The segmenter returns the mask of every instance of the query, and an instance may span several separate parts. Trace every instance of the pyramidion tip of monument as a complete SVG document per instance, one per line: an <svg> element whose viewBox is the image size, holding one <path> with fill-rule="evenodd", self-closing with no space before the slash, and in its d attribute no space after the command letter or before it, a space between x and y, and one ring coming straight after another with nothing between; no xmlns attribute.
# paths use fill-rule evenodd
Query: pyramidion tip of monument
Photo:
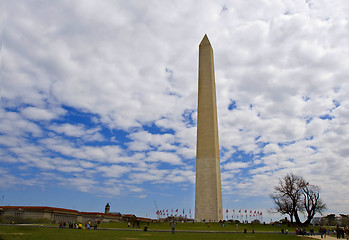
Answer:
<svg viewBox="0 0 349 240"><path fill-rule="evenodd" d="M207 36L207 34L205 34L200 44L201 45L211 45L209 40Z"/></svg>

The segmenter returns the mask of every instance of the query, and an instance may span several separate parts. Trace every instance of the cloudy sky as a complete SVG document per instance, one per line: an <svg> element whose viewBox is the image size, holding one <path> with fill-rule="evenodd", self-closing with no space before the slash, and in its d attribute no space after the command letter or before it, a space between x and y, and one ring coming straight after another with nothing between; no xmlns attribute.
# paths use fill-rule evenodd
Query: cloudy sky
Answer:
<svg viewBox="0 0 349 240"><path fill-rule="evenodd" d="M155 217L155 201L160 209L194 209L198 62L198 46L203 36L207 34L214 49L221 161L223 204L224 209L256 209L265 211L274 206L269 196L278 180L288 173L295 173L321 187L321 195L328 208L327 213L348 213L349 197L348 185L349 171L349 84L349 37L348 3L344 0L214 0L169 0L87 1L3 0L1 8L1 78L0 133L0 205L38 205L68 208L84 211L103 211L106 203L111 202L111 210L143 216Z"/></svg>

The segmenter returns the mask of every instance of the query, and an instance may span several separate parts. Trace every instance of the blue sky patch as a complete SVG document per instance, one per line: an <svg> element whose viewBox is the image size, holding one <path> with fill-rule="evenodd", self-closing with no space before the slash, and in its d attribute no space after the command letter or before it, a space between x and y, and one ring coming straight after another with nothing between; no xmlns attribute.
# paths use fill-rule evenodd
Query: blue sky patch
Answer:
<svg viewBox="0 0 349 240"><path fill-rule="evenodd" d="M232 110L237 109L237 105L236 101L232 100L231 101L231 102L228 107L228 108L231 112Z"/></svg>
<svg viewBox="0 0 349 240"><path fill-rule="evenodd" d="M326 114L318 117L323 120L331 120L335 117L330 115L330 114Z"/></svg>

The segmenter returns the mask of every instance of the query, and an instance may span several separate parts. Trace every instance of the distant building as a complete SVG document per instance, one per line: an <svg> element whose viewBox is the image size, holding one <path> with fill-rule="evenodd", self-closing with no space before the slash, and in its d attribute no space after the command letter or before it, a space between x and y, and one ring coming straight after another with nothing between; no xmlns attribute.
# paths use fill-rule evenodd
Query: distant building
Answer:
<svg viewBox="0 0 349 240"><path fill-rule="evenodd" d="M105 214L109 214L110 212L110 206L108 202L105 207Z"/></svg>
<svg viewBox="0 0 349 240"><path fill-rule="evenodd" d="M86 223L90 221L94 223L98 222L125 221L136 221L134 220L143 221L152 221L151 219L143 218L139 218L134 215L129 214L123 215L119 213L110 213L110 205L106 204L105 213L93 212L80 212L76 210L67 209L50 207L44 206L0 206L0 218L11 219L19 219L17 218L26 219L46 219L52 223L65 222ZM109 207L107 210L107 205Z"/></svg>
<svg viewBox="0 0 349 240"><path fill-rule="evenodd" d="M124 214L123 216L123 220L127 222L132 222L137 221L137 217L133 214Z"/></svg>
<svg viewBox="0 0 349 240"><path fill-rule="evenodd" d="M348 226L349 224L349 214L338 214L340 215L332 214L328 214L328 215L321 217L314 217L311 223L314 225L331 226L337 226L335 225L344 226Z"/></svg>

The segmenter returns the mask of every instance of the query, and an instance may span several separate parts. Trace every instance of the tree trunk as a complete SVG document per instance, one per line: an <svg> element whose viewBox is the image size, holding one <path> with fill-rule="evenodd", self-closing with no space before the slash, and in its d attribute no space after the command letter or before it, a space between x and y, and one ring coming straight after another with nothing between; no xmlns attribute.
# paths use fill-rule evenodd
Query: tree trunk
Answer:
<svg viewBox="0 0 349 240"><path fill-rule="evenodd" d="M293 214L289 214L290 218L290 221L292 225L293 223Z"/></svg>
<svg viewBox="0 0 349 240"><path fill-rule="evenodd" d="M315 214L316 213L310 213L312 214L308 213L307 219L303 224L304 226L308 226L311 222L311 221L313 218Z"/></svg>
<svg viewBox="0 0 349 240"><path fill-rule="evenodd" d="M296 209L294 213L296 224L300 226L302 225L302 223L299 218L297 210Z"/></svg>
<svg viewBox="0 0 349 240"><path fill-rule="evenodd" d="M304 226L308 226L310 224L311 220L312 219L307 219L303 224Z"/></svg>

